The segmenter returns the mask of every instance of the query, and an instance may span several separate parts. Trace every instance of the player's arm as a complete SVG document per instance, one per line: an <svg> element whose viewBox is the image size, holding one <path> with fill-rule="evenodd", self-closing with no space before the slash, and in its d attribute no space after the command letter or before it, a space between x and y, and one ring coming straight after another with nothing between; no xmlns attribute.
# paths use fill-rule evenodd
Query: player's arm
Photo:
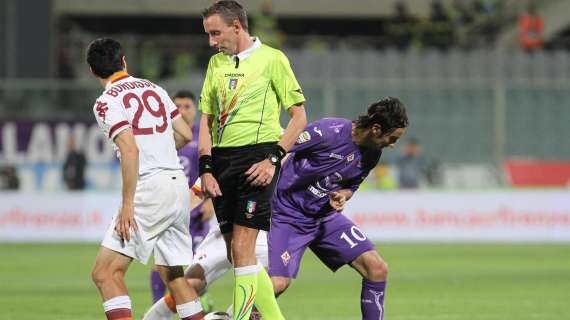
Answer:
<svg viewBox="0 0 570 320"><path fill-rule="evenodd" d="M282 161L287 152L292 147L307 123L304 105L301 103L287 108L291 118L281 137L276 149L271 156L276 156L278 161ZM268 158L252 165L246 172L247 177L246 181L253 186L266 186L270 184L275 173L276 168Z"/></svg>
<svg viewBox="0 0 570 320"><path fill-rule="evenodd" d="M212 137L211 135L214 116L210 114L203 113L200 120L199 135L199 170L202 186L202 190L206 196L211 197L221 196L222 194L218 184L212 173L213 171L211 154L212 142Z"/></svg>
<svg viewBox="0 0 570 320"><path fill-rule="evenodd" d="M285 152L289 151L307 124L307 119L304 105L305 99L301 88L295 76L288 59L282 52L279 52L273 62L272 67L272 81L280 103L288 112L291 118L278 144Z"/></svg>
<svg viewBox="0 0 570 320"><path fill-rule="evenodd" d="M213 216L215 212L214 210L213 203L211 198L207 198L205 201L204 199L204 203L201 208L200 211L202 215L202 221L206 221L210 220Z"/></svg>
<svg viewBox="0 0 570 320"><path fill-rule="evenodd" d="M180 116L173 120L174 138L176 146L176 149L180 149L192 140L192 131L190 127L183 118Z"/></svg>
<svg viewBox="0 0 570 320"><path fill-rule="evenodd" d="M137 230L136 224L134 218L134 197L138 178L139 168L139 151L133 134L131 129L127 129L120 132L114 139L114 143L118 146L121 157L122 189L122 203L119 214L117 218L115 229L121 238L127 241L130 241L130 229Z"/></svg>
<svg viewBox="0 0 570 320"><path fill-rule="evenodd" d="M215 212L211 198L207 198L202 191L201 182L201 178L198 178L195 182L191 188L191 202L192 201L196 201L196 205L192 204L192 208L193 210L199 203L204 202L200 210L201 216L201 221L207 221L211 219ZM197 199L193 200L192 199Z"/></svg>
<svg viewBox="0 0 570 320"><path fill-rule="evenodd" d="M286 151L289 151L295 143L298 138L303 131L307 124L307 119L304 104L300 103L301 104L294 105L288 108L288 112L291 118L278 144Z"/></svg>

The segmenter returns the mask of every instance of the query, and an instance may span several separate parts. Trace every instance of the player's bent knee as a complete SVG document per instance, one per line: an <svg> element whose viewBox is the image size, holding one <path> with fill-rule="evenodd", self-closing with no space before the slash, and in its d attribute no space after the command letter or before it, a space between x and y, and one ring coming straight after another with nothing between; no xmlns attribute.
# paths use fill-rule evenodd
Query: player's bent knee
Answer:
<svg viewBox="0 0 570 320"><path fill-rule="evenodd" d="M387 279L388 271L388 266L386 262L381 259L372 259L368 261L367 260L366 267L365 265L367 272L367 279L373 281L384 281Z"/></svg>
<svg viewBox="0 0 570 320"><path fill-rule="evenodd" d="M107 270L101 267L95 266L92 271L91 274L92 280L95 285L99 288L103 288L104 284L112 280L113 276L113 274Z"/></svg>
<svg viewBox="0 0 570 320"><path fill-rule="evenodd" d="M271 277L272 282L274 290L274 292L277 297L283 293L289 286L291 281L290 278L284 277Z"/></svg>

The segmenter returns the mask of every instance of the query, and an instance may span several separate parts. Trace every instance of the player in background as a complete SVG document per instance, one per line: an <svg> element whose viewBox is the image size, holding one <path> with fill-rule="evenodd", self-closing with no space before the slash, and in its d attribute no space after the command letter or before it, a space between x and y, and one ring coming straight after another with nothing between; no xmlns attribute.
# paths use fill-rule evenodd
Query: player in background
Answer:
<svg viewBox="0 0 570 320"><path fill-rule="evenodd" d="M180 318L186 320L203 319L202 307L195 290L188 285L183 276L183 267L192 261L191 237L188 229L190 204L187 181L176 153L176 148L185 145L192 137L191 129L180 116L176 107L164 89L148 80L132 77L127 72L127 63L121 45L113 39L103 38L92 42L87 49L87 61L93 74L105 89L96 101L93 110L99 126L116 150L121 163L122 181L122 204L112 221L104 237L92 271L92 278L100 292L107 320L132 319L131 303L124 278L131 261L135 259L146 265L151 254L162 278L173 295Z"/></svg>
<svg viewBox="0 0 570 320"><path fill-rule="evenodd" d="M361 116L355 121L338 118L327 118L310 123L299 137L283 165L282 172L272 202L272 221L269 236L269 269L276 295L283 293L297 274L304 251L308 246L333 272L347 263L362 276L361 304L362 319L383 319L383 305L387 274L387 265L377 252L373 244L354 223L341 213L345 205L371 170L377 165L384 147L391 146L405 133L408 123L405 106L396 98L388 97L369 106L367 114Z"/></svg>
<svg viewBox="0 0 570 320"><path fill-rule="evenodd" d="M249 34L246 10L237 2L232 0L223 0L215 2L202 12L204 29L208 36L210 46L219 51L210 59L200 99L201 116L199 147L200 154L199 165L203 192L213 198L216 216L225 239L229 259L234 265L234 319L248 319L254 303L265 318L275 320L284 319L275 298L271 281L264 268L259 265L255 255L255 246L259 230L269 230L271 210L270 202L279 173L280 162L306 125L305 99L287 58L282 52L263 44L260 39ZM282 107L287 110L291 118L282 136L280 136L280 113Z"/></svg>
<svg viewBox="0 0 570 320"><path fill-rule="evenodd" d="M191 198L190 227L190 233L192 237L192 247L195 254L196 249L205 237L209 230L209 221L214 213L213 207L211 199L201 199L194 192L190 191L191 187L198 177L198 147L199 125L194 123L197 110L195 103L195 96L192 92L185 90L181 90L174 95L173 100L182 118L192 129L193 140L177 151L189 184L189 193ZM151 277L150 277L152 293L153 303L157 301L163 297L166 291L166 287L155 266L151 271ZM208 300L207 293L205 291L200 297L204 311L207 313L210 308Z"/></svg>

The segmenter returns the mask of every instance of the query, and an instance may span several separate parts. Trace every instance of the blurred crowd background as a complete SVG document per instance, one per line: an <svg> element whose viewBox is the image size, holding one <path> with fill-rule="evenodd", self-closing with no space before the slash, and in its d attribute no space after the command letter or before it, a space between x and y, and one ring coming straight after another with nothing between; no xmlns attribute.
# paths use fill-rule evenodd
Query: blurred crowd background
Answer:
<svg viewBox="0 0 570 320"><path fill-rule="evenodd" d="M364 186L370 189L422 188L467 189L527 187L567 187L570 176L570 29L570 1L558 0L527 1L517 0L329 0L247 1L242 3L249 9L250 31L264 42L285 51L304 90L309 121L328 116L354 118L372 102L387 95L400 97L408 106L411 125L406 137L395 150L387 152ZM97 0L0 0L0 189L38 191L83 190L103 191L120 188L119 168L113 152L95 125L91 106L101 90L85 64L85 48L93 39L104 36L115 37L125 46L130 74L158 82L171 92L185 88L199 94L208 60L213 53L202 27L201 11L211 1L165 0Z"/></svg>

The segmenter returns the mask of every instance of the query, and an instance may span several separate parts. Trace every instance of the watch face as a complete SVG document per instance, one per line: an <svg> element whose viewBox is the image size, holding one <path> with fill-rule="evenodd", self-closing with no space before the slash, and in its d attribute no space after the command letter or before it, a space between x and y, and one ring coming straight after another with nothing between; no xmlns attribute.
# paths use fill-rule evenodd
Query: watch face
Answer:
<svg viewBox="0 0 570 320"><path fill-rule="evenodd" d="M275 156L271 156L270 159L271 163L276 164L277 164L278 160L279 159Z"/></svg>

